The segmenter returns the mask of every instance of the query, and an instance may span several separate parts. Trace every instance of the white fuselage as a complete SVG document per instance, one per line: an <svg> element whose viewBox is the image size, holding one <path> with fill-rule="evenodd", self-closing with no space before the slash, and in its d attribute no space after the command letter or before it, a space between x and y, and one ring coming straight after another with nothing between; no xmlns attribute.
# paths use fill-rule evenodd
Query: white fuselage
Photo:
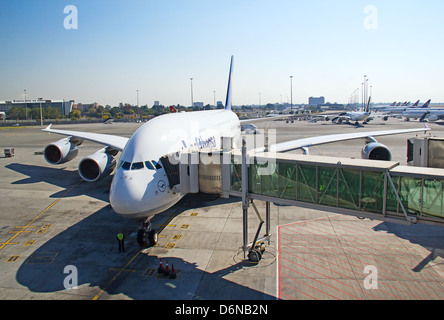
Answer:
<svg viewBox="0 0 444 320"><path fill-rule="evenodd" d="M350 117L350 120L355 121L365 121L369 118L370 114L369 112L350 112L346 114Z"/></svg>
<svg viewBox="0 0 444 320"><path fill-rule="evenodd" d="M204 148L221 148L221 137L227 137L236 138L240 137L240 123L238 117L230 110L214 110L210 111L172 113L157 117L141 126L133 135L126 145L123 151L111 185L110 194L110 202L115 212L123 216L134 219L148 218L165 210L172 206L180 200L182 195L175 193L170 189L165 171L161 166L159 159L167 155L188 150L194 150Z"/></svg>

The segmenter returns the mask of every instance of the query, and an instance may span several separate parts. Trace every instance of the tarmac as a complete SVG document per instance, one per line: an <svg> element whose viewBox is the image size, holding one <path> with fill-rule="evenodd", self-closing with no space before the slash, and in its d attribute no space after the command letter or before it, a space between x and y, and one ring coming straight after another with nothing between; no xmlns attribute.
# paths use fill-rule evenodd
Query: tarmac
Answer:
<svg viewBox="0 0 444 320"><path fill-rule="evenodd" d="M159 231L159 243L153 247L141 248L135 239L139 224L116 215L108 203L108 196L112 175L95 183L83 182L76 171L79 160L101 148L98 144L86 142L80 147L78 158L62 165L52 166L45 161L42 152L46 145L63 137L44 133L37 127L0 128L0 153L6 147L15 147L15 157L0 159L1 193L0 212L0 300L120 300L124 299L147 300L444 300L444 227L424 225L409 226L336 214L319 210L271 204L271 241L258 265L246 260L242 249L242 206L239 198L211 199L198 195L187 195L178 204L155 217L153 223ZM265 121L257 127L277 130L278 142L315 135L361 130L381 130L400 128L415 128L424 125L415 121L405 122L396 118L385 122L377 120L363 127L327 122L310 123L306 122ZM142 124L130 123L117 123L110 125L101 124L52 126L65 129L113 134L129 137ZM311 154L359 158L363 142L359 140L310 148ZM405 164L407 134L377 138L392 150L394 160ZM257 227L253 210L249 210L249 234L251 240ZM126 236L125 253L119 253L116 236L120 231ZM161 261L164 268L174 269L176 275L174 279L157 272ZM434 135L444 137L444 126L430 122ZM255 202L260 212L265 215L265 203Z"/></svg>

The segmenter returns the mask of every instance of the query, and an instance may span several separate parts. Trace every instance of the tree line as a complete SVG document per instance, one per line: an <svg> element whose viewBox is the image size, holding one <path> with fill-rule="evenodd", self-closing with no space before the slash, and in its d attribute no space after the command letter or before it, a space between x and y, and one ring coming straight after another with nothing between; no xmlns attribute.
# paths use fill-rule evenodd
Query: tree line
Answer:
<svg viewBox="0 0 444 320"><path fill-rule="evenodd" d="M144 118L146 119L170 112L170 107L166 107L162 105L156 105L149 107L146 105L138 107L139 106L133 106L127 103L120 103L119 106L110 107L110 106L105 107L100 105L96 107L90 107L86 110L82 111L82 110L73 108L71 112L66 116L61 114L61 109L54 107L42 107L42 113L43 119L66 119L79 120L83 118L92 119L104 119L112 118L116 119L129 118ZM8 119L26 120L40 120L40 107L29 108L19 107L14 107L7 111L6 114ZM212 106L208 105L201 107L186 107L178 104L173 107L179 112L183 111L188 112L188 111L211 110ZM219 106L219 108L223 108L223 106Z"/></svg>

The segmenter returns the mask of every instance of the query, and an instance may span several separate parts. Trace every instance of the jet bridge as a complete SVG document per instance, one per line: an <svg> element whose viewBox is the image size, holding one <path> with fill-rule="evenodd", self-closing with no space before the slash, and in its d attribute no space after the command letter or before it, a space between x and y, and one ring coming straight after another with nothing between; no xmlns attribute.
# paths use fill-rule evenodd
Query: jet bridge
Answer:
<svg viewBox="0 0 444 320"><path fill-rule="evenodd" d="M173 191L183 193L201 193L217 194L226 198L233 196L242 198L243 208L243 250L251 261L258 262L264 249L263 242L270 239L270 203L298 206L354 216L409 224L424 223L444 226L444 169L402 166L397 162L354 159L281 153L261 153L247 152L244 144L241 151L232 149L191 151L183 152L180 156L179 171L180 183L174 186ZM248 242L248 209L252 206L259 220L259 226L252 242ZM254 200L266 201L265 219L264 220L254 204ZM265 235L259 238L264 223Z"/></svg>

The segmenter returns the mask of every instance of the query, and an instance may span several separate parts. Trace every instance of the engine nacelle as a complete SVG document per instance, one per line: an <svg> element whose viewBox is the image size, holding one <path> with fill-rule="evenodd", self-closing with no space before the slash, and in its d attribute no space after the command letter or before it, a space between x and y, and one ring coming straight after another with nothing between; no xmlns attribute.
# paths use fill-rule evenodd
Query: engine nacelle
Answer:
<svg viewBox="0 0 444 320"><path fill-rule="evenodd" d="M434 122L439 120L439 117L436 115L432 115L428 117L427 120L431 122Z"/></svg>
<svg viewBox="0 0 444 320"><path fill-rule="evenodd" d="M362 148L361 155L362 159L390 161L392 157L390 150L384 145L378 142L372 142L367 144Z"/></svg>
<svg viewBox="0 0 444 320"><path fill-rule="evenodd" d="M81 178L88 182L92 182L96 181L101 178L110 174L114 169L116 165L116 161L113 155L107 153L107 148L103 148L95 153L82 159L79 164L78 169Z"/></svg>
<svg viewBox="0 0 444 320"><path fill-rule="evenodd" d="M44 154L45 160L51 164L62 164L72 160L78 155L78 147L77 149L78 144L71 142L71 138L65 138L60 140L45 147Z"/></svg>

